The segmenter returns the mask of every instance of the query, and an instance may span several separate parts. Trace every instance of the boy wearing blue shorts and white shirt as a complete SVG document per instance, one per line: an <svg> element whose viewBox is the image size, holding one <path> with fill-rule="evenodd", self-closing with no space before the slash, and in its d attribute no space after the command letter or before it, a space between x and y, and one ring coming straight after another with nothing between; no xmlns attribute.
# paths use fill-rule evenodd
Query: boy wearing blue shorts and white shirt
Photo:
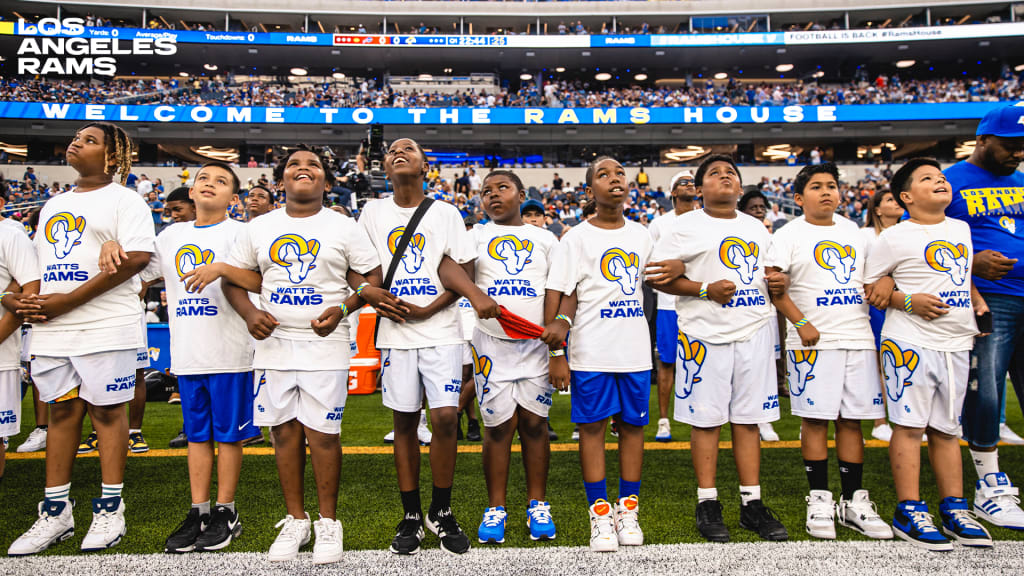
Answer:
<svg viewBox="0 0 1024 576"><path fill-rule="evenodd" d="M993 541L983 526L974 519L963 496L960 419L968 381L969 354L978 331L975 316L987 312L987 306L974 287L971 275L973 251L969 226L962 221L944 216L952 197L952 190L935 159L917 158L909 161L894 174L890 185L899 203L911 217L883 231L872 248L866 264L865 283L872 284L891 274L898 289L892 292L881 336L880 359L888 402L888 415L894 429L889 449L897 501L893 522L894 534L924 549L939 551L952 550L951 538L966 546L991 547ZM942 533L933 525L928 506L919 496L920 444L924 433L928 438L929 456L942 499L940 507Z"/></svg>
<svg viewBox="0 0 1024 576"><path fill-rule="evenodd" d="M571 420L580 427L580 458L591 523L590 550L602 552L616 551L620 545L643 545L643 535L638 520L643 451L643 428L649 420L651 353L650 333L643 312L643 296L640 276L649 261L653 243L644 226L623 218L622 206L628 195L625 171L615 159L601 156L588 167L586 180L597 206L596 216L568 231L555 251L547 288L562 293L559 317L572 330L568 352L571 375ZM608 419L619 414L619 452L621 473L618 498L613 509L607 498L604 438ZM557 363L551 362L552 380L559 389L565 389L565 379L556 376Z"/></svg>
<svg viewBox="0 0 1024 576"><path fill-rule="evenodd" d="M786 293L774 299L776 307L789 320L785 347L792 414L802 417L801 446L810 489L807 499L806 530L812 537L835 539L834 515L838 512L840 523L873 538L892 539L892 529L881 519L862 484L864 453L861 421L884 417L885 410L881 392L877 359L863 286L866 239L854 223L835 214L840 198L838 187L839 174L835 164L828 162L803 168L794 179L794 197L805 213L773 234L766 261L767 268L787 275L792 280ZM835 422L842 496L837 506L829 489L827 435L829 421Z"/></svg>
<svg viewBox="0 0 1024 576"><path fill-rule="evenodd" d="M763 262L770 236L761 222L735 209L742 190L739 172L731 156L715 155L702 162L695 175L695 183L704 200L704 208L677 217L670 234L665 235L655 250L657 260L681 259L686 267L686 276L658 289L677 295L677 310L679 322L674 419L693 426L691 438L693 460L698 483L697 528L706 539L725 543L729 538L715 484L720 426L731 422L735 458L740 482L741 510L740 525L769 540L785 540L789 535L775 514L762 502L760 492L760 442L758 424L779 420L779 410L771 317Z"/></svg>
<svg viewBox="0 0 1024 576"><path fill-rule="evenodd" d="M197 172L192 188L197 214L196 221L172 224L157 235L155 255L140 276L145 283L164 278L169 309L171 372L177 376L185 431L188 441L192 504L186 518L165 543L165 552L176 553L219 550L227 547L243 529L234 502L242 459L242 441L259 433L253 425L253 346L244 321L232 308L222 293L220 278L206 284L196 272L212 272L212 267L223 266L244 224L228 218L226 211L238 189L238 179L229 166L210 162ZM209 486L214 464L214 442L218 444L217 467L217 501L211 510Z"/></svg>

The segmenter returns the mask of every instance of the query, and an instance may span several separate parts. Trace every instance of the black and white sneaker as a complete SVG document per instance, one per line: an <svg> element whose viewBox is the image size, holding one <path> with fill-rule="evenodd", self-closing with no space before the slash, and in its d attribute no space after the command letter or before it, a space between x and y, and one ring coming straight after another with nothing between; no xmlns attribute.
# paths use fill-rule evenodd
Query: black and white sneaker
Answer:
<svg viewBox="0 0 1024 576"><path fill-rule="evenodd" d="M470 549L470 539L461 529L451 509L449 508L444 510L428 513L425 520L425 526L441 539L441 549L453 554L463 554Z"/></svg>
<svg viewBox="0 0 1024 576"><path fill-rule="evenodd" d="M166 539L164 553L178 554L190 552L195 550L196 541L206 528L209 523L210 515L206 514L201 514L198 508L192 507L184 520L172 534Z"/></svg>
<svg viewBox="0 0 1024 576"><path fill-rule="evenodd" d="M390 551L395 554L404 555L412 555L420 552L420 546L425 534L423 528L421 518L417 515L407 514L398 525L396 534L393 539L390 547Z"/></svg>
<svg viewBox="0 0 1024 576"><path fill-rule="evenodd" d="M237 511L232 510L225 506L216 506L210 516L209 524L196 541L196 551L215 551L225 548L242 533L242 526Z"/></svg>

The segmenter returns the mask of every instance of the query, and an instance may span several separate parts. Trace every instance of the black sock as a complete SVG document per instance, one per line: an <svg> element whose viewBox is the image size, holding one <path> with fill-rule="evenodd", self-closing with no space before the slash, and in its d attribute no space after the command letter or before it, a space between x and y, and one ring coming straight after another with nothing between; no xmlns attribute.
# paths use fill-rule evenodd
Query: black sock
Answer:
<svg viewBox="0 0 1024 576"><path fill-rule="evenodd" d="M452 487L442 488L435 485L432 491L432 500L430 506L430 512L435 513L441 511L450 509L451 505L451 499Z"/></svg>
<svg viewBox="0 0 1024 576"><path fill-rule="evenodd" d="M845 462L840 459L839 466L842 494L842 497L847 500L851 500L854 493L862 488L863 463L859 463Z"/></svg>
<svg viewBox="0 0 1024 576"><path fill-rule="evenodd" d="M828 490L828 460L808 460L804 460L805 469L811 490Z"/></svg>
<svg viewBox="0 0 1024 576"><path fill-rule="evenodd" d="M406 516L414 516L417 518L422 518L422 513L420 493L419 489L408 491L404 491L400 492L403 508Z"/></svg>
<svg viewBox="0 0 1024 576"><path fill-rule="evenodd" d="M48 425L37 425L36 428L39 429L46 431L48 427Z"/></svg>

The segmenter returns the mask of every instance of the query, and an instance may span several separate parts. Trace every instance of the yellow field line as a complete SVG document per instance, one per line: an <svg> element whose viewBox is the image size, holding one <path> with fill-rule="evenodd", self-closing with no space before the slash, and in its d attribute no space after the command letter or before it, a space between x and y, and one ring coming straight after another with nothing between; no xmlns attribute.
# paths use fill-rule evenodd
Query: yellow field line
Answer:
<svg viewBox="0 0 1024 576"><path fill-rule="evenodd" d="M343 453L349 455L384 455L393 453L393 448L387 444L383 446L343 446ZM690 451L690 442L645 442L644 449L650 451ZM143 457L186 457L187 449L153 449L143 454L130 454L130 458ZM17 453L8 451L7 458L11 460L32 460L45 458L45 452ZM800 447L800 441L782 441L778 442L762 442L762 448L769 449L787 448L792 449ZM242 450L245 455L271 456L275 453L272 447L250 447ZM578 452L578 443L551 443L551 452ZM482 453L481 444L471 444L458 446L458 453ZM889 443L872 439L865 442L865 448L887 448ZM722 449L732 449L732 442L720 442L718 446ZM607 450L617 450L617 445L613 442L608 442L606 446ZM99 457L97 452L78 456L84 458ZM514 444L511 452L520 452L522 447L518 444ZM835 448L835 441L828 441L828 448ZM421 453L429 453L429 447L421 447Z"/></svg>

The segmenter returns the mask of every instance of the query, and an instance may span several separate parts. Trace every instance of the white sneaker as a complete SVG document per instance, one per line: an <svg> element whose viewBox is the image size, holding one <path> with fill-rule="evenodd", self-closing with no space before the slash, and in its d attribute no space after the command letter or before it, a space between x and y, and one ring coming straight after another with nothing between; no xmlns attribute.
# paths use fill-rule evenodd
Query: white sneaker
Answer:
<svg viewBox="0 0 1024 576"><path fill-rule="evenodd" d="M1012 445L1024 445L1024 438L1022 438L1017 434L1005 423L1000 423L1000 441ZM18 451L21 451L20 447Z"/></svg>
<svg viewBox="0 0 1024 576"><path fill-rule="evenodd" d="M1018 488L1013 485L1005 473L988 473L984 478L977 481L973 508L978 517L994 525L1019 530L1024 529L1024 511L1019 506L1020 501Z"/></svg>
<svg viewBox="0 0 1024 576"><path fill-rule="evenodd" d="M848 501L842 498L836 506L839 523L871 538L880 539L892 539L894 535L891 526L881 518L877 512L875 505L870 499L867 490L862 489L854 492L852 499Z"/></svg>
<svg viewBox="0 0 1024 576"><path fill-rule="evenodd" d="M432 439L432 434L427 425L426 413L422 413L419 425L417 429L417 434L420 444L424 446L430 446Z"/></svg>
<svg viewBox="0 0 1024 576"><path fill-rule="evenodd" d="M834 504L832 492L825 490L811 490L810 495L805 498L807 505L805 526L807 533L813 537L821 539L835 539L836 535L834 519Z"/></svg>
<svg viewBox="0 0 1024 576"><path fill-rule="evenodd" d="M384 439L384 443L389 444L393 444L394 442L395 433L393 429L390 432L385 435Z"/></svg>
<svg viewBox="0 0 1024 576"><path fill-rule="evenodd" d="M615 511L615 527L619 545L626 546L639 546L643 544L643 533L639 525L638 517L639 507L637 495L629 495L631 496L621 498L617 501Z"/></svg>
<svg viewBox="0 0 1024 576"><path fill-rule="evenodd" d="M890 442L893 433L892 429L888 423L884 423L877 426L873 427L871 434L874 439L886 442Z"/></svg>
<svg viewBox="0 0 1024 576"><path fill-rule="evenodd" d="M771 423L760 423L758 427L761 440L767 442L777 442L781 439L774 429Z"/></svg>
<svg viewBox="0 0 1024 576"><path fill-rule="evenodd" d="M312 524L315 535L315 543L313 549L313 564L324 564L340 562L343 551L343 528L340 520L321 518Z"/></svg>
<svg viewBox="0 0 1024 576"><path fill-rule="evenodd" d="M81 551L94 551L109 548L118 544L126 532L126 524L124 516L125 507L122 498L118 497L96 498L92 499L93 509L93 519L88 532L82 542Z"/></svg>
<svg viewBox="0 0 1024 576"><path fill-rule="evenodd" d="M15 540L8 549L8 556L20 556L34 554L41 552L53 544L66 540L74 535L74 520L72 512L74 501L44 500L38 504L38 518L31 528Z"/></svg>
<svg viewBox="0 0 1024 576"><path fill-rule="evenodd" d="M579 441L580 435L579 429L578 425L576 426L575 426L571 436L572 441Z"/></svg>
<svg viewBox="0 0 1024 576"><path fill-rule="evenodd" d="M660 442L667 442L672 440L670 422L668 418L662 418L658 420L658 425L656 437L656 440Z"/></svg>
<svg viewBox="0 0 1024 576"><path fill-rule="evenodd" d="M616 533L612 505L603 499L598 499L589 509L591 530L590 545L591 550L597 552L613 552L618 550L619 543Z"/></svg>
<svg viewBox="0 0 1024 576"><path fill-rule="evenodd" d="M46 449L47 430L44 429L38 428L33 429L26 439L15 451L21 453L42 451Z"/></svg>
<svg viewBox="0 0 1024 576"><path fill-rule="evenodd" d="M307 544L310 539L310 520L307 513L304 519L297 519L292 516L288 515L276 524L274 528L282 528L268 551L268 560L274 562L294 560L297 556L299 549Z"/></svg>

